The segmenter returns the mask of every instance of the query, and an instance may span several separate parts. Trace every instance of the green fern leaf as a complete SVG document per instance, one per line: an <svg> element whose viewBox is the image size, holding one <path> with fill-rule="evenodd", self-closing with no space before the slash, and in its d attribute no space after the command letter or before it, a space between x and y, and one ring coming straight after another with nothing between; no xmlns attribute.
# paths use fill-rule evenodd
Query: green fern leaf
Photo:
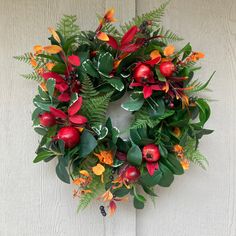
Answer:
<svg viewBox="0 0 236 236"><path fill-rule="evenodd" d="M106 113L109 103L111 96L113 92L110 92L105 95L88 98L83 100L83 105L81 111L88 119L89 120L89 124L93 127L97 127L105 123L106 119Z"/></svg>
<svg viewBox="0 0 236 236"><path fill-rule="evenodd" d="M17 61L23 62L27 64L30 64L31 54L32 53L27 52L29 53L26 53L22 55L18 56L14 56L14 59L19 60Z"/></svg>
<svg viewBox="0 0 236 236"><path fill-rule="evenodd" d="M205 156L201 154L199 150L197 149L196 148L196 140L191 138L188 138L187 142L186 140L187 145L185 147L185 155L187 159L188 159L195 164L199 166L205 170L206 170L207 166L208 166L208 162Z"/></svg>
<svg viewBox="0 0 236 236"><path fill-rule="evenodd" d="M42 76L41 78L36 72L33 72L29 74L22 74L21 76L24 78L28 80L33 80L39 82L43 81L42 80Z"/></svg>
<svg viewBox="0 0 236 236"><path fill-rule="evenodd" d="M62 36L66 39L70 38L71 36L78 35L80 33L80 29L78 25L76 25L76 23L77 17L74 15L64 15L61 19L57 26L57 31L62 34Z"/></svg>
<svg viewBox="0 0 236 236"><path fill-rule="evenodd" d="M82 82L82 86L81 90L82 96L84 99L87 99L98 96L99 93L96 91L90 79L88 78L90 77L85 77Z"/></svg>
<svg viewBox="0 0 236 236"><path fill-rule="evenodd" d="M165 31L164 27L161 27L160 29L159 27L158 34L162 36L162 38L160 38L161 41L167 44L168 43L178 41L180 41L184 39L182 38L176 34L172 32L169 30Z"/></svg>
<svg viewBox="0 0 236 236"><path fill-rule="evenodd" d="M139 26L145 21L152 21L152 30L156 29L159 27L159 23L160 23L164 15L165 11L166 8L170 1L170 0L160 5L160 7L151 11L147 13L145 13L140 16L138 16L134 18L130 21L126 23L125 24L120 26L120 27L123 32L123 33L130 29L133 25Z"/></svg>

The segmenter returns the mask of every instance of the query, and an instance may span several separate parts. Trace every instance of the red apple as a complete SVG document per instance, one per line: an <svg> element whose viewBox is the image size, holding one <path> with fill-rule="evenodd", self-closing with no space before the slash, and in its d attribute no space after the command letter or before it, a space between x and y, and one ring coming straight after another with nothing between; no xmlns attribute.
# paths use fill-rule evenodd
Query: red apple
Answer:
<svg viewBox="0 0 236 236"><path fill-rule="evenodd" d="M144 146L142 151L143 157L144 160L148 162L157 162L160 158L160 152L158 146L157 146L154 144L149 144L145 146Z"/></svg>
<svg viewBox="0 0 236 236"><path fill-rule="evenodd" d="M39 115L39 120L41 125L45 127L51 127L56 124L56 120L54 116L54 115L49 112L44 112L44 113Z"/></svg>
<svg viewBox="0 0 236 236"><path fill-rule="evenodd" d="M175 65L171 62L169 61L165 62L162 62L160 65L160 72L163 76L168 77L172 76L173 73L176 69Z"/></svg>
<svg viewBox="0 0 236 236"><path fill-rule="evenodd" d="M134 69L134 77L135 81L139 83L143 83L147 82L152 78L153 74L150 67L144 64L140 63L138 63Z"/></svg>
<svg viewBox="0 0 236 236"><path fill-rule="evenodd" d="M137 180L140 176L140 172L139 169L138 169L134 166L130 166L126 168L124 175L127 180L131 182L133 182Z"/></svg>
<svg viewBox="0 0 236 236"><path fill-rule="evenodd" d="M57 134L57 139L62 140L64 141L66 149L67 148L72 148L76 146L79 142L80 140L80 136L79 132L76 128L68 126L69 127L64 127L59 130Z"/></svg>

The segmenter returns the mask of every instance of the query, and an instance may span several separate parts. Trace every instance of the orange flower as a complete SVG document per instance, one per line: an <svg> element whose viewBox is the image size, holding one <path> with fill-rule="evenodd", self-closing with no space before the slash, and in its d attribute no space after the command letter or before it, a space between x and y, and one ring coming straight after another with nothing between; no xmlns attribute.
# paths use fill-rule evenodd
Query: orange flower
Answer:
<svg viewBox="0 0 236 236"><path fill-rule="evenodd" d="M150 54L150 56L152 60L156 58L161 56L158 50L153 50Z"/></svg>
<svg viewBox="0 0 236 236"><path fill-rule="evenodd" d="M49 31L52 35L55 40L59 43L61 43L60 37L59 36L55 30L53 28L49 27L48 29Z"/></svg>
<svg viewBox="0 0 236 236"><path fill-rule="evenodd" d="M62 51L62 48L60 46L56 45L51 45L47 46L43 47L43 48L47 53L52 54L56 54Z"/></svg>
<svg viewBox="0 0 236 236"><path fill-rule="evenodd" d="M102 41L109 41L109 38L107 34L103 32L101 32L101 31L97 33L97 38Z"/></svg>
<svg viewBox="0 0 236 236"><path fill-rule="evenodd" d="M176 48L172 45L167 45L169 46L165 47L164 51L163 51L165 56L167 57L172 55L174 53L175 49Z"/></svg>
<svg viewBox="0 0 236 236"><path fill-rule="evenodd" d="M100 151L100 153L99 154L95 153L93 154L96 156L97 156L100 162L108 165L113 165L113 155L112 151L108 150L110 151Z"/></svg>
<svg viewBox="0 0 236 236"><path fill-rule="evenodd" d="M179 137L181 135L181 131L179 127L174 127L173 133L174 133L176 137Z"/></svg>
<svg viewBox="0 0 236 236"><path fill-rule="evenodd" d="M165 84L162 88L162 89L166 94L169 90L169 83L167 82L165 82Z"/></svg>
<svg viewBox="0 0 236 236"><path fill-rule="evenodd" d="M81 190L80 193L81 194L83 195L86 194L92 193L92 190L88 189L83 189L85 190Z"/></svg>
<svg viewBox="0 0 236 236"><path fill-rule="evenodd" d="M110 190L107 190L104 194L99 197L99 199L105 202L107 201L111 201L113 199L113 195Z"/></svg>
<svg viewBox="0 0 236 236"><path fill-rule="evenodd" d="M116 203L114 201L110 201L109 208L109 215L112 216L113 216L117 208Z"/></svg>
<svg viewBox="0 0 236 236"><path fill-rule="evenodd" d="M81 170L80 173L81 176L82 174L82 177L77 177L79 178L74 179L73 183L76 185L83 187L84 187L91 183L92 179L92 178L89 173L85 170Z"/></svg>
<svg viewBox="0 0 236 236"><path fill-rule="evenodd" d="M37 65L37 62L33 56L31 56L30 61L30 65L31 63L32 67L37 67L38 63Z"/></svg>
<svg viewBox="0 0 236 236"><path fill-rule="evenodd" d="M184 151L184 149L181 145L177 144L175 146L174 144L173 150L174 152L179 153L183 153Z"/></svg>
<svg viewBox="0 0 236 236"><path fill-rule="evenodd" d="M95 165L97 166L92 167L92 170L94 174L99 176L103 174L105 170L104 166L100 164Z"/></svg>
<svg viewBox="0 0 236 236"><path fill-rule="evenodd" d="M43 68L39 68L35 71L40 75L43 74L45 71L45 69Z"/></svg>
<svg viewBox="0 0 236 236"><path fill-rule="evenodd" d="M40 45L35 45L33 48L33 50L35 54L36 55L41 54L43 50L43 47Z"/></svg>
<svg viewBox="0 0 236 236"><path fill-rule="evenodd" d="M188 170L190 165L190 161L185 158L179 162L181 163L181 164L184 170Z"/></svg>
<svg viewBox="0 0 236 236"><path fill-rule="evenodd" d="M201 52L192 52L192 54L185 60L188 62L192 62L190 61L195 62L196 62L196 61L205 57L205 55Z"/></svg>
<svg viewBox="0 0 236 236"><path fill-rule="evenodd" d="M46 66L49 71L53 70L51 69L56 65L54 63L50 62L48 62L47 64L46 62Z"/></svg>
<svg viewBox="0 0 236 236"><path fill-rule="evenodd" d="M113 9L115 8L112 8L108 10L107 11L104 16L104 18L105 22L113 22L117 21L114 17L115 10Z"/></svg>

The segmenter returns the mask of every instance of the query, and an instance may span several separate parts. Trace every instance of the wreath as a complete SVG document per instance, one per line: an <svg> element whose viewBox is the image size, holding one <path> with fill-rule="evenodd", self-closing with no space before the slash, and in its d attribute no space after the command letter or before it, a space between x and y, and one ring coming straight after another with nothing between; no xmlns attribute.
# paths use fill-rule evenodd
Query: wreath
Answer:
<svg viewBox="0 0 236 236"><path fill-rule="evenodd" d="M167 3L164 3L157 9L137 17L118 28L114 27L114 9L108 10L103 17L99 17L99 23L96 31L81 31L76 24L76 16L64 15L55 30L49 27L50 37L50 46L35 45L32 52L14 58L32 65L34 72L23 76L27 79L32 79L40 82L37 95L33 98L33 103L36 107L32 114L34 130L42 137L36 152L36 157L33 162L57 160L56 173L61 181L74 184L73 196L80 199L78 210L84 209L94 198L98 199L106 204L111 215L115 212L118 201L125 201L131 196L135 208L142 209L148 195L152 198L156 198L155 186L169 187L174 179L174 175L182 175L189 167L191 161L205 169L207 165L207 160L198 150L199 139L204 135L209 134L213 131L203 128L210 115L210 108L206 99L200 97L198 92L206 89L213 75L204 83L193 79L194 73L201 68L196 66L196 62L204 57L204 53L193 51L190 42L180 50L176 50L171 42L182 39L175 34L159 25ZM117 100L129 93L129 100L122 104L122 108L130 112L134 118L126 131L130 134L128 139L121 138L118 128L114 127L111 119L106 116L108 106L112 106L112 102ZM100 209L103 216L107 214L104 205L100 205Z"/></svg>

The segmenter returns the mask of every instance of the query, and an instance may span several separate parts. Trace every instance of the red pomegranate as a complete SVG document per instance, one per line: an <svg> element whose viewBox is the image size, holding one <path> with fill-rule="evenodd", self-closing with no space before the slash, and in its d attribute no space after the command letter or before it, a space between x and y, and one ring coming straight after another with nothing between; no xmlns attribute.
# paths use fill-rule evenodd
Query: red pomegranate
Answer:
<svg viewBox="0 0 236 236"><path fill-rule="evenodd" d="M152 79L153 74L150 67L144 64L140 63L138 63L134 69L134 78L136 82L140 83L144 83L150 81L151 77Z"/></svg>
<svg viewBox="0 0 236 236"><path fill-rule="evenodd" d="M168 77L172 76L173 73L176 69L175 65L171 62L169 61L165 62L162 62L160 65L160 72L163 76Z"/></svg>
<svg viewBox="0 0 236 236"><path fill-rule="evenodd" d="M143 159L147 161L148 162L157 162L160 158L160 152L158 146L157 146L154 144L149 144L145 146L144 146L142 151L143 157Z"/></svg>
<svg viewBox="0 0 236 236"><path fill-rule="evenodd" d="M72 148L76 146L79 143L80 139L80 135L77 129L73 127L67 126L69 127L64 127L59 130L57 134L57 139L63 140L66 148Z"/></svg>
<svg viewBox="0 0 236 236"><path fill-rule="evenodd" d="M132 182L136 181L140 176L140 172L139 169L138 169L134 166L131 166L127 167L125 171L124 176L128 181Z"/></svg>
<svg viewBox="0 0 236 236"><path fill-rule="evenodd" d="M49 112L44 112L44 113L39 115L39 120L41 125L45 127L51 127L56 124L56 120L54 116L54 115Z"/></svg>

